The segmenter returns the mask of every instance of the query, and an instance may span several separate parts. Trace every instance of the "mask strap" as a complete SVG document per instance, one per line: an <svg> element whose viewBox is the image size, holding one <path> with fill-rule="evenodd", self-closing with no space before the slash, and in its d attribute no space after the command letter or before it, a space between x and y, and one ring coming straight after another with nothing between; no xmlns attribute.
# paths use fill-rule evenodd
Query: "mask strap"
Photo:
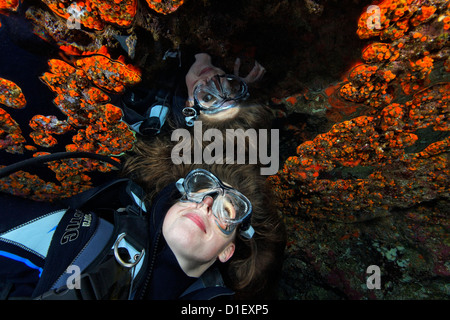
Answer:
<svg viewBox="0 0 450 320"><path fill-rule="evenodd" d="M254 230L252 226L250 225L249 225L246 230L242 230L242 228L240 229L240 233L243 237L247 239L251 239L253 236L255 231Z"/></svg>
<svg viewBox="0 0 450 320"><path fill-rule="evenodd" d="M179 192L183 194L187 193L186 192L183 184L184 182L184 178L180 178L176 183L176 186Z"/></svg>

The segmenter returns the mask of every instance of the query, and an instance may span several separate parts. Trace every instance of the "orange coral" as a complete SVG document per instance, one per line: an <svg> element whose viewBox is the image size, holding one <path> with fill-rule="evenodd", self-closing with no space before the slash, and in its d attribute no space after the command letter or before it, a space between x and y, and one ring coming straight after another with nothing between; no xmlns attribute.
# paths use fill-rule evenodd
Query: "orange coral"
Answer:
<svg viewBox="0 0 450 320"><path fill-rule="evenodd" d="M391 72L387 73L383 71L379 71L377 66L365 64L359 64L352 69L349 74L348 80L344 82L339 90L339 93L342 98L346 100L359 103L364 102L368 103L375 107L384 102L393 100L387 92L388 82L394 78L395 78L395 74Z"/></svg>
<svg viewBox="0 0 450 320"><path fill-rule="evenodd" d="M114 60L102 55L95 55L77 60L75 64L79 69L83 70L89 79L94 82L94 84L101 88L112 92L121 93L125 90L125 85L134 85L140 81L140 73L135 70L132 66L128 66L119 60Z"/></svg>
<svg viewBox="0 0 450 320"><path fill-rule="evenodd" d="M175 12L184 2L184 0L146 0L147 3L149 7L159 13L164 14L169 14Z"/></svg>
<svg viewBox="0 0 450 320"><path fill-rule="evenodd" d="M55 172L58 183L44 181L37 176L23 171L16 172L7 177L0 179L0 190L19 196L25 197L39 201L53 201L63 197L68 197L84 191L92 187L92 183L91 179L86 173L98 170L104 172L111 170L112 166L95 160L82 158L76 159L67 159L49 162L48 167ZM46 152L37 152L32 156L34 157L50 154Z"/></svg>
<svg viewBox="0 0 450 320"><path fill-rule="evenodd" d="M78 59L75 63L79 69L59 60L49 60L50 72L46 73L40 78L58 95L55 99L55 103L61 111L68 116L67 122L80 128L73 138L75 145L68 145L69 151L87 151L97 153L118 155L131 148L134 141L134 136L125 123L121 122L122 113L120 109L110 104L105 104L110 98L99 89L90 85L91 81L97 85L112 91L119 92L123 91L126 85L133 84L140 80L139 76L136 70L129 68L121 62L114 60L102 55L95 55L90 57Z"/></svg>
<svg viewBox="0 0 450 320"><path fill-rule="evenodd" d="M16 121L14 121L9 113L4 110L5 109L0 108L0 150L4 149L8 152L13 153L23 153L23 143L25 143L25 139L22 135L22 131Z"/></svg>
<svg viewBox="0 0 450 320"><path fill-rule="evenodd" d="M103 21L121 26L129 26L133 20L136 13L137 7L137 0L111 0L109 1L91 1L92 5L91 10L98 10L99 15Z"/></svg>
<svg viewBox="0 0 450 320"><path fill-rule="evenodd" d="M437 84L431 87L425 89L415 94L413 100L410 102L408 116L409 114L409 127L421 129L433 125L435 130L440 131L450 131L450 120L448 116L449 110L448 106L450 101L449 91L450 93L450 83L444 83L442 84Z"/></svg>
<svg viewBox="0 0 450 320"><path fill-rule="evenodd" d="M411 67L413 71L417 71L419 75L419 79L423 79L428 76L431 72L433 67L433 59L427 56L422 59L420 59L414 62L412 60L410 63Z"/></svg>
<svg viewBox="0 0 450 320"><path fill-rule="evenodd" d="M297 155L289 157L278 174L269 178L279 197L279 203L284 212L291 214L307 214L308 216L350 222L368 219L388 213L391 208L408 206L437 197L446 197L450 194L448 156L450 149L449 95L450 85L448 81L448 54L445 48L448 41L449 6L447 1L441 0L423 5L411 0L386 0L378 4L380 19L380 26L366 22L377 12L365 12L360 16L357 35L361 38L379 37L383 42L370 43L362 52L363 63L354 64L341 83L333 84L323 92L328 96L327 118L335 123L331 129L298 146ZM423 132L435 139L422 150L420 146L424 143Z"/></svg>
<svg viewBox="0 0 450 320"><path fill-rule="evenodd" d="M19 6L19 0L0 0L0 11L2 10L13 11L17 11L17 10Z"/></svg>
<svg viewBox="0 0 450 320"><path fill-rule="evenodd" d="M109 57L102 55L95 55L80 59L75 62L76 68L60 60L53 59L49 61L50 71L45 73L40 79L49 86L51 90L58 94L55 99L55 103L62 112L67 115L69 124L77 126L84 126L96 120L97 115L101 113L102 107L100 105L108 101L109 97L99 89L90 85L93 83L102 88L115 93L123 92L125 86L135 84L140 81L140 72L132 66L126 65L121 60L114 60Z"/></svg>
<svg viewBox="0 0 450 320"><path fill-rule="evenodd" d="M290 157L276 176L269 178L280 198L280 204L285 212L308 214L309 216L350 222L361 219L368 219L387 212L391 206L411 205L423 200L426 195L420 187L415 187L412 183L426 182L433 192L442 195L448 194L448 177L449 173L448 162L443 154L450 151L449 138L430 145L422 152L414 154L407 154L405 149L415 144L418 139L416 134L403 131L408 126L402 127L395 119L400 117L400 122L407 116L399 105L394 105L382 111L387 119L383 122L386 130L381 135L377 129L378 119L364 116L337 124L328 132L317 136L314 140L303 143L297 149L297 156ZM355 178L351 175L358 173L358 168L370 168L371 173L360 178ZM341 176L346 171L349 176ZM333 179L333 175L338 175L338 179Z"/></svg>
<svg viewBox="0 0 450 320"><path fill-rule="evenodd" d="M121 155L123 152L131 149L135 140L134 135L129 129L127 125L123 122L120 122L112 125L102 121L98 121L91 124L84 129L79 129L78 134L73 137L74 145L67 145L68 151L83 151L101 154Z"/></svg>
<svg viewBox="0 0 450 320"><path fill-rule="evenodd" d="M22 92L21 88L11 81L1 78L0 79L0 103L5 105L9 107L19 109L25 107L26 101L25 97Z"/></svg>
<svg viewBox="0 0 450 320"><path fill-rule="evenodd" d="M368 63L390 59L392 56L391 49L391 45L383 43L373 43L365 48L363 51L362 56L363 60L364 60Z"/></svg>
<svg viewBox="0 0 450 320"><path fill-rule="evenodd" d="M37 176L23 171L19 171L14 173L7 177L0 179L0 190L13 194L13 195L25 197L36 200L52 200L57 199L61 191L61 187L53 183L49 183L44 181Z"/></svg>
<svg viewBox="0 0 450 320"><path fill-rule="evenodd" d="M443 29L447 31L448 30L450 29L450 16L446 15L448 16L444 16L442 17L442 21L444 24Z"/></svg>
<svg viewBox="0 0 450 320"><path fill-rule="evenodd" d="M362 38L378 37L390 43L382 42L375 42L368 45L363 49L362 56L363 63L359 63L348 72L348 76L339 86L339 90L329 90L334 93L328 97L329 105L327 113L330 120L337 121L357 116L364 112L371 114L377 114L377 109L382 109L403 94L411 95L429 86L433 78L433 74L435 69L447 55L442 51L446 44L445 39L447 38L445 26L446 21L450 22L448 5L442 0L433 2L433 5L421 5L414 1L397 1L385 0L361 15L358 24L358 35ZM380 26L374 26L373 20L378 13L380 17ZM393 28L401 30L399 34L392 36ZM448 69L448 58L444 62L444 68ZM433 50L430 50L430 43L433 43ZM335 83L329 88L336 88ZM428 24L434 25L430 30ZM351 114L351 110L358 111Z"/></svg>
<svg viewBox="0 0 450 320"><path fill-rule="evenodd" d="M101 1L95 0L87 0L74 2L65 0L61 1L49 0L42 1L55 13L59 16L68 20L68 23L78 23L89 29L101 30L109 23L117 25L121 27L129 27L132 23L136 14L138 2L137 0L105 0ZM174 12L183 4L184 0L161 1L147 0L149 7L159 13L166 14Z"/></svg>
<svg viewBox="0 0 450 320"><path fill-rule="evenodd" d="M108 102L110 97L103 91L99 87L118 94L124 90L125 86L134 84L140 80L140 71L132 66L124 63L122 59L113 60L104 47L100 52L88 57L83 57L74 62L75 66L60 60L54 59L49 60L49 72L44 73L40 79L56 94L54 101L56 106L67 116L67 120L59 120L54 116L35 115L28 123L33 131L29 134L37 146L52 147L58 142L54 136L76 129L77 133L72 138L73 143L65 146L68 152L83 151L106 155L119 156L132 148L135 140L134 134L122 120L122 110ZM113 165L96 160L86 159L68 159L49 162L48 167L55 172L58 184L43 181L36 176L23 172L18 172L6 178L0 180L0 189L4 191L38 200L52 200L59 197L67 197L90 188L92 184L89 172L97 171L102 172L108 172L113 169ZM30 145L22 146L25 141L21 136L19 127L4 110L0 108L0 122L2 129L0 138L1 146L11 153L23 150L36 151L35 147ZM46 153L36 152L33 156L39 156Z"/></svg>
<svg viewBox="0 0 450 320"><path fill-rule="evenodd" d="M65 0L61 1L47 0L42 0L49 8L49 9L55 13L59 16L66 19L71 19L71 23L80 23L87 28L98 30L103 29L104 25L102 21L98 17L98 12L92 10L91 6L91 2L88 0L81 2L82 1L74 2Z"/></svg>
<svg viewBox="0 0 450 320"><path fill-rule="evenodd" d="M431 17L436 11L436 7L432 6L421 6L419 11L420 13L415 16L415 17L411 19L411 24L412 26L416 26L427 21L427 20L431 18Z"/></svg>
<svg viewBox="0 0 450 320"><path fill-rule="evenodd" d="M129 26L132 22L136 13L137 4L137 0L111 0L101 1L87 0L74 2L70 1L65 1L43 0L51 10L61 17L66 19L70 19L70 22L77 22L83 25L84 27L97 30L103 29L106 23L112 23L121 26Z"/></svg>
<svg viewBox="0 0 450 320"><path fill-rule="evenodd" d="M379 4L372 11L370 6L367 11L360 16L357 33L360 38L364 39L379 35L382 40L387 39L397 39L402 37L408 29L408 26L402 23L398 24L396 23L411 16L413 8L411 5L412 0L385 0Z"/></svg>
<svg viewBox="0 0 450 320"><path fill-rule="evenodd" d="M29 125L34 131L30 133L30 136L33 140L35 144L44 147L51 147L57 144L57 140L51 134L63 134L67 132L72 129L70 125L65 121L61 121L56 118L56 116L49 116L35 115L30 121Z"/></svg>

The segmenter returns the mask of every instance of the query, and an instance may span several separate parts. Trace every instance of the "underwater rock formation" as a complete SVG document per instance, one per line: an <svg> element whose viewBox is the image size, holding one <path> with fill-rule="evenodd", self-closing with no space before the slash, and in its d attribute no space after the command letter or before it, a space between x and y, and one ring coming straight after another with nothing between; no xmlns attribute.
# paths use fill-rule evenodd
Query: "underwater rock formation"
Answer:
<svg viewBox="0 0 450 320"><path fill-rule="evenodd" d="M24 108L26 104L26 100L24 95L21 89L18 85L11 81L1 78L0 79L0 104L3 104L9 107L17 109Z"/></svg>
<svg viewBox="0 0 450 320"><path fill-rule="evenodd" d="M1 0L0 3L0 13L2 10L7 11L15 11L18 9L19 5L19 0Z"/></svg>
<svg viewBox="0 0 450 320"><path fill-rule="evenodd" d="M68 1L64 1L42 0L54 13L74 24L78 23L89 29L102 30L107 22L121 26L129 26L132 22L136 13L137 4L137 0L118 0L96 1L91 1L89 0L76 2Z"/></svg>
<svg viewBox="0 0 450 320"><path fill-rule="evenodd" d="M78 55L96 52L103 46L110 48L116 48L122 45L122 38L126 38L129 56L133 58L136 44L136 36L133 32L134 27L143 22L136 18L138 10L138 0L119 0L97 1L90 0L74 2L70 1L63 1L43 0L49 10L35 6L29 7L26 12L26 17L32 21L35 34L45 40L58 45L61 50L70 55ZM155 1L147 0L148 8L154 10L155 13L166 15L175 12L185 1ZM147 29L153 29L145 23ZM144 12L139 16L145 16Z"/></svg>
<svg viewBox="0 0 450 320"><path fill-rule="evenodd" d="M48 148L54 147L58 142L54 135L62 135L68 132L76 132L72 137L73 144L67 144L64 149L71 152L81 151L114 156L119 156L132 148L135 139L134 134L125 123L121 121L122 115L121 109L109 103L109 97L102 89L108 92L119 93L123 92L126 86L132 85L140 81L140 71L133 67L125 64L121 59L114 60L108 54L104 47L97 54L86 57L82 57L75 61L73 65L57 59L48 60L50 70L42 75L41 79L56 95L54 102L56 106L68 119L60 120L55 116L34 115L29 124L32 130L30 137L37 146ZM2 190L39 200L48 200L58 197L66 197L78 193L91 187L91 178L85 173L98 171L106 172L112 169L112 165L88 159L70 159L50 162L48 166L55 174L59 184L46 182L34 175L20 172L3 179L0 186ZM2 112L2 147L11 152L23 151L25 140L22 136L20 128L6 112ZM24 97L19 88L9 81L3 80L2 87L7 87L8 95L2 94L2 103L12 107L23 107L25 103ZM27 145L26 150L35 151L35 147ZM38 151L37 156L43 153Z"/></svg>
<svg viewBox="0 0 450 320"><path fill-rule="evenodd" d="M147 3L149 7L159 13L164 14L169 14L175 12L184 2L184 0L146 0Z"/></svg>
<svg viewBox="0 0 450 320"><path fill-rule="evenodd" d="M34 131L29 135L33 140L35 144L44 147L51 147L57 144L57 140L51 134L63 134L73 129L69 125L66 121L61 121L56 118L56 116L49 116L35 115L30 121L29 125Z"/></svg>
<svg viewBox="0 0 450 320"><path fill-rule="evenodd" d="M450 4L446 1L394 1L386 0L367 9L359 18L357 34L361 39L379 37L362 50L362 61L350 68L342 82L330 85L322 94L321 104L312 113L319 111L333 124L329 131L299 145L295 156L289 157L278 174L270 178L279 197L279 205L291 231L288 249L288 262L285 266L286 286L283 293L287 299L293 293L292 287L302 287L295 294L297 298L317 298L323 295L329 298L411 298L446 298L445 280L450 274L448 262L448 202L450 198L450 173L449 169L450 141L449 106L450 78L448 67L450 37L448 24L450 13ZM277 101L288 105L290 112L303 112L309 101L303 92ZM365 282L369 275L366 271L371 264L381 268L382 290L370 290ZM369 23L378 12L377 21ZM332 287L334 292L327 291L324 287Z"/></svg>
<svg viewBox="0 0 450 320"><path fill-rule="evenodd" d="M419 93L411 100L402 105L395 103L383 108L378 117L362 116L350 120L335 124L329 132L317 136L314 140L303 143L297 149L298 155L288 158L282 171L272 179L277 191L286 207L287 212L332 218L349 222L363 220L385 214L393 207L408 207L419 202L441 196L448 196L449 169L447 163L449 125L447 119L450 83L434 85ZM423 139L432 139L447 138L430 144L420 152L414 152L420 142L418 135ZM293 188L287 182L298 181L298 188Z"/></svg>
<svg viewBox="0 0 450 320"><path fill-rule="evenodd" d="M121 121L122 113L120 108L108 103L110 97L100 89L116 93L124 92L125 86L134 84L140 81L140 74L138 70L124 64L118 60L113 60L108 56L98 54L89 57L77 59L74 67L63 61L54 59L49 61L50 71L45 73L41 78L57 96L54 101L56 105L67 117L67 123L78 128L78 132L73 138L74 145L69 145L65 148L74 151L87 151L107 155L119 155L132 148L134 136L131 130Z"/></svg>
<svg viewBox="0 0 450 320"><path fill-rule="evenodd" d="M113 36L108 30L100 31L96 35L81 29L81 24L79 28L70 28L66 20L52 13L41 8L31 7L26 10L26 18L33 22L33 29L34 33L44 40L50 43L56 43L62 51L70 55L81 55L84 51L85 53L98 51L102 47L103 43L110 43Z"/></svg>
<svg viewBox="0 0 450 320"><path fill-rule="evenodd" d="M23 153L23 144L26 139L22 136L22 132L19 125L6 110L0 108L0 150L4 149L8 152L15 153ZM20 87L13 82L6 79L0 78L0 103L8 107L15 109L23 109L26 105L26 99Z"/></svg>
<svg viewBox="0 0 450 320"><path fill-rule="evenodd" d="M2 108L0 108L0 150L4 149L6 152L17 153L23 153L23 144L26 141L22 134L19 124L13 119L9 113Z"/></svg>
<svg viewBox="0 0 450 320"><path fill-rule="evenodd" d="M115 61L104 55L94 55L89 57L78 59L75 63L76 67L84 71L85 74L96 86L109 92L113 92L117 94L123 93L125 89L125 86L130 86L140 82L140 71L131 65L126 65L125 62L119 59Z"/></svg>

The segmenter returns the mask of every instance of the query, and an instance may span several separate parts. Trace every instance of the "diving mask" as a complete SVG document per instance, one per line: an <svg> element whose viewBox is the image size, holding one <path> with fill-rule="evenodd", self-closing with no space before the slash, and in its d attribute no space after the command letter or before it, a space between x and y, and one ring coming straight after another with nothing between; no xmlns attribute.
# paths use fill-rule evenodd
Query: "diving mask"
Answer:
<svg viewBox="0 0 450 320"><path fill-rule="evenodd" d="M237 225L241 224L239 228L241 235L249 239L252 238L254 231L250 224L250 219L252 210L252 206L250 202L243 194L231 187L225 185L216 177L211 173L203 169L194 169L184 178L179 179L176 184L177 188L183 195L180 201L189 201L197 203L201 203L208 196L214 200L211 209L217 225L222 232L227 235L232 233L235 229Z"/></svg>
<svg viewBox="0 0 450 320"><path fill-rule="evenodd" d="M236 76L228 74L224 74L222 75L216 75L209 80L196 86L193 93L195 104L206 114L214 114L219 112L236 106L237 101L245 99L249 96L247 84L240 78Z"/></svg>

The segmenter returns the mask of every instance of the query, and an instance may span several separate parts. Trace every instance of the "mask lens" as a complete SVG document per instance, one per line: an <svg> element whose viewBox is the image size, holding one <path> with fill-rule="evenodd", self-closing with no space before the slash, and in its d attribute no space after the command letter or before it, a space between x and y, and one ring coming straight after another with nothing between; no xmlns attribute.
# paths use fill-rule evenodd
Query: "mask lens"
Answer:
<svg viewBox="0 0 450 320"><path fill-rule="evenodd" d="M222 99L218 96L215 95L218 94L214 92L213 93L211 89L204 86L201 86L197 92L196 97L198 102L202 108L207 109L208 109L218 104L218 102Z"/></svg>
<svg viewBox="0 0 450 320"><path fill-rule="evenodd" d="M218 108L223 105L226 101L243 99L247 93L247 88L244 82L237 77L230 75L218 75L209 80L206 84L202 84L196 87L194 91L194 98L203 110Z"/></svg>
<svg viewBox="0 0 450 320"><path fill-rule="evenodd" d="M217 218L218 218L225 223L233 223L233 222L237 215L237 211L233 203L234 201L230 198L228 194L224 195L216 198L213 205L213 212Z"/></svg>
<svg viewBox="0 0 450 320"><path fill-rule="evenodd" d="M185 194L184 199L185 200L193 201L199 203L203 201L205 197L209 196L213 198L212 212L216 219L217 224L222 231L227 234L234 230L235 226L244 220L251 212L251 205L247 198L236 190L224 185L214 176L206 170L198 169L191 172L184 181Z"/></svg>
<svg viewBox="0 0 450 320"><path fill-rule="evenodd" d="M185 182L185 189L188 194L193 193L203 193L209 190L209 191L217 189L219 187L219 183L211 176L202 172L196 172L191 175L191 174L186 178Z"/></svg>

